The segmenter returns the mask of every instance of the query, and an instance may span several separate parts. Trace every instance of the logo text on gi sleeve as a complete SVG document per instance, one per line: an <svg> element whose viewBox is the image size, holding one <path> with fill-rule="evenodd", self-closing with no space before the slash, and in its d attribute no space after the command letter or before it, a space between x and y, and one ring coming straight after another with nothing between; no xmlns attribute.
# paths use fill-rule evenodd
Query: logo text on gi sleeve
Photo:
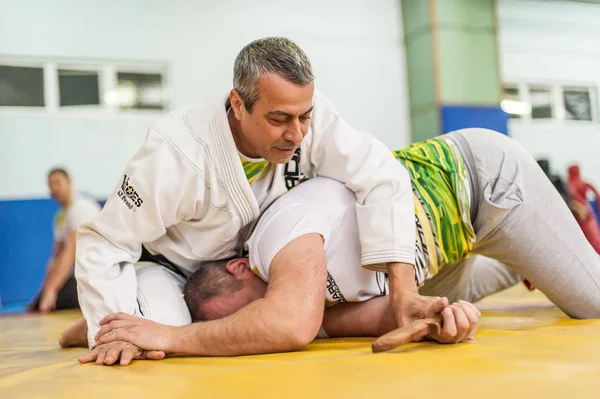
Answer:
<svg viewBox="0 0 600 399"><path fill-rule="evenodd" d="M138 208L143 204L143 200L138 194L132 185L129 184L129 177L125 174L121 185L121 189L119 190L117 194L130 210L135 206Z"/></svg>

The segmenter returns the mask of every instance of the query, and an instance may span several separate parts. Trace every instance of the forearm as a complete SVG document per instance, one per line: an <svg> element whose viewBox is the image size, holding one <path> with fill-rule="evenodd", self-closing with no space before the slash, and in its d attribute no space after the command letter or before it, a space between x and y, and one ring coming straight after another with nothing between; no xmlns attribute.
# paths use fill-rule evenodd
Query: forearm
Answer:
<svg viewBox="0 0 600 399"><path fill-rule="evenodd" d="M60 256L63 251L65 246L64 241L55 241L53 245L52 255L48 262L43 282L40 290L42 293L50 277L54 272L56 268L57 260Z"/></svg>
<svg viewBox="0 0 600 399"><path fill-rule="evenodd" d="M418 289L415 278L415 272L414 265L406 263L396 263L389 263L386 265L386 269L389 281L390 291L390 295L393 299L398 293L405 292L417 292Z"/></svg>
<svg viewBox="0 0 600 399"><path fill-rule="evenodd" d="M371 337L378 337L398 327L394 318L393 308L387 296L376 297L364 302L341 303L330 308L325 311L323 322L323 328L329 337L352 337L356 336Z"/></svg>
<svg viewBox="0 0 600 399"><path fill-rule="evenodd" d="M53 254L53 256L48 262L46 270L42 284L41 289L42 291L46 285L46 283L51 275L52 273L53 275L56 263L56 259Z"/></svg>
<svg viewBox="0 0 600 399"><path fill-rule="evenodd" d="M316 335L318 327L314 328L314 335L308 339L305 333L306 329L296 323L294 318L290 318L284 307L263 298L255 301L231 315L222 319L205 322L196 323L186 326L175 328L172 341L166 351L168 352L199 356L232 356L282 352L297 350L309 343Z"/></svg>
<svg viewBox="0 0 600 399"><path fill-rule="evenodd" d="M52 264L48 271L47 275L42 288L43 291L59 292L69 277L72 266L73 267L75 255L74 252L68 251L63 251L57 258L53 260Z"/></svg>

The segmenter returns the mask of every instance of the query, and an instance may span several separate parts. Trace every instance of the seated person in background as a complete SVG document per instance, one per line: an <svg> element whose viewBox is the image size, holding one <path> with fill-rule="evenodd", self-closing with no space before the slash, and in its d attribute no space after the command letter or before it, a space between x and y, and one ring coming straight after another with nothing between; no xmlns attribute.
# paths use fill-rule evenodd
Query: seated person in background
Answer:
<svg viewBox="0 0 600 399"><path fill-rule="evenodd" d="M78 308L77 291L77 284L73 272L75 257L76 229L82 223L91 221L101 211L98 203L92 199L76 196L74 193L69 175L64 169L56 168L50 171L48 175L48 183L52 197L58 204L60 208L54 218L54 239L53 250L41 288L38 294L28 307L28 311L46 313L54 310Z"/></svg>

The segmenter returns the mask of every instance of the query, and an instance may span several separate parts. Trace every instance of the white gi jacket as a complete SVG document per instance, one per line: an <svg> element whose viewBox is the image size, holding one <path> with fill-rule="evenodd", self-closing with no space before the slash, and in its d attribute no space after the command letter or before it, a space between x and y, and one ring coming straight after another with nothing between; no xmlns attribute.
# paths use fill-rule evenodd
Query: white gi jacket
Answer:
<svg viewBox="0 0 600 399"><path fill-rule="evenodd" d="M80 306L88 324L88 337L90 348L94 347L100 319L111 313L120 312L137 315L135 264L140 257L142 243L152 254L161 254L191 275L200 265L201 261L227 258L239 255L259 216L259 207L246 177L229 126L225 105L227 95L191 107L170 113L151 126L144 144L129 162L115 190L99 216L92 222L79 226L77 237L76 270ZM356 207L362 253L362 265L372 269L381 269L385 262L402 262L414 264L415 250L415 221L412 191L408 172L393 156L390 150L372 136L358 132L342 119L329 101L319 92L315 91L309 131L292 160L286 164L277 165L267 202L271 202L304 179L320 175L341 181L358 196Z"/></svg>

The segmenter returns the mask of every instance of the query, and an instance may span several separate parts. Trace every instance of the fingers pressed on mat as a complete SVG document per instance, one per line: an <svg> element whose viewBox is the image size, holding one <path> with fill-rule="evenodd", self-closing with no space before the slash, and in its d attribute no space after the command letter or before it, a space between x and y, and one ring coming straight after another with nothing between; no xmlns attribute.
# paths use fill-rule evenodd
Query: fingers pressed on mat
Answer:
<svg viewBox="0 0 600 399"><path fill-rule="evenodd" d="M164 358L166 354L162 351L148 351L146 354L146 358L150 360L160 360Z"/></svg>
<svg viewBox="0 0 600 399"><path fill-rule="evenodd" d="M123 366L129 365L134 358L136 356L138 351L134 348L128 345L127 347L122 350L120 361L120 365Z"/></svg>
<svg viewBox="0 0 600 399"><path fill-rule="evenodd" d="M81 363L81 364L95 361L97 357L97 351L94 349L84 356L78 358L79 363Z"/></svg>
<svg viewBox="0 0 600 399"><path fill-rule="evenodd" d="M96 364L99 365L105 364L104 363L106 355L106 348L102 347L99 348L95 348L98 350L98 355L96 359Z"/></svg>
<svg viewBox="0 0 600 399"><path fill-rule="evenodd" d="M119 358L121 354L121 347L110 347L104 360L105 365L111 365L115 363Z"/></svg>

